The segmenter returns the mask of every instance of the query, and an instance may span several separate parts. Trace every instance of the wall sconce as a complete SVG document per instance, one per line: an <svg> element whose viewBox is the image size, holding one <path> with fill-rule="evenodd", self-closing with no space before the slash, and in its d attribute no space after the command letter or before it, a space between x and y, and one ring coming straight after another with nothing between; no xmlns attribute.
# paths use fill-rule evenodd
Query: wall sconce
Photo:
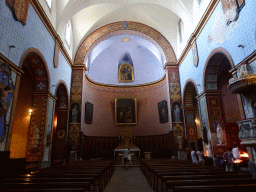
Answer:
<svg viewBox="0 0 256 192"><path fill-rule="evenodd" d="M29 114L31 115L33 111L32 109L29 109Z"/></svg>

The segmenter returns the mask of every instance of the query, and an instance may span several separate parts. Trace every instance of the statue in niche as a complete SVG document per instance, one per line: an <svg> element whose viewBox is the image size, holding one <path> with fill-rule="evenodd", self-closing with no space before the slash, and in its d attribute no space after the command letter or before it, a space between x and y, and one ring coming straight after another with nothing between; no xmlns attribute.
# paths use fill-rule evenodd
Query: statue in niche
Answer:
<svg viewBox="0 0 256 192"><path fill-rule="evenodd" d="M73 109L72 110L72 120L73 124L75 122L77 122L77 118L78 112L77 105L74 105Z"/></svg>
<svg viewBox="0 0 256 192"><path fill-rule="evenodd" d="M223 134L225 134L222 128L220 122L217 126L217 130L216 128L217 134L217 145L223 145L225 142L225 135Z"/></svg>
<svg viewBox="0 0 256 192"><path fill-rule="evenodd" d="M182 116L182 112L181 107L179 102L174 102L172 106L172 115L173 119L172 117L173 122L182 122L183 117Z"/></svg>
<svg viewBox="0 0 256 192"><path fill-rule="evenodd" d="M70 123L80 123L81 119L81 114L80 109L79 105L80 106L78 103L74 103L71 105L70 116L69 114L70 118Z"/></svg>

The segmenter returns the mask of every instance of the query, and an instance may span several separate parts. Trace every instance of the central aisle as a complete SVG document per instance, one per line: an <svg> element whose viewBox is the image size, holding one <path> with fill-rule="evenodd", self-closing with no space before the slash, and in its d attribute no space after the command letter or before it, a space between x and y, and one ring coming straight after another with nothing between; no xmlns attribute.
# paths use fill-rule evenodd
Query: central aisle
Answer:
<svg viewBox="0 0 256 192"><path fill-rule="evenodd" d="M117 167L116 166L115 171L111 179L111 180L105 189L104 192L153 192L146 179L140 170L140 168L138 167L133 167L128 170L128 171L123 169L125 168L121 167Z"/></svg>

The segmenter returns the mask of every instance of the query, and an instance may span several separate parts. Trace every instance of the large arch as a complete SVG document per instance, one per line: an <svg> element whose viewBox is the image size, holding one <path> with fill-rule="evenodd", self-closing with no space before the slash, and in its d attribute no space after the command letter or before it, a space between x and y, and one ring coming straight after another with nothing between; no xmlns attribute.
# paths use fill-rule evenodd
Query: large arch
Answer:
<svg viewBox="0 0 256 192"><path fill-rule="evenodd" d="M185 84L183 92L183 102L184 116L186 131L187 146L190 151L195 150L203 151L202 136L201 126L200 122L198 105L196 97L197 97L198 93L197 87L195 81L192 79L188 79Z"/></svg>
<svg viewBox="0 0 256 192"><path fill-rule="evenodd" d="M50 88L49 82L50 82L49 74L46 62L41 52L34 48L31 48L25 51L21 59L20 67L24 73L22 75L19 82L17 82L16 88L18 89L16 97L17 97L17 102L15 110L15 113L12 124L13 124L10 144L11 158L26 158L27 161L33 161L37 162L41 161L43 153L42 152L44 148L44 141L46 137L45 133L46 129L46 125L48 105L48 96Z"/></svg>
<svg viewBox="0 0 256 192"><path fill-rule="evenodd" d="M166 62L172 62L176 63L177 59L173 49L169 42L166 39L163 35L154 29L146 25L140 23L128 21L124 21L126 22L118 22L109 24L98 29L91 34L83 41L81 43L76 53L76 55L74 59L74 63L75 65L84 64L84 63L86 56L90 51L94 47L99 43L109 37L117 35L126 33L129 34L133 34L149 39L156 45L157 42L159 48L159 45L162 51L163 51L166 58ZM153 39L154 41L151 40Z"/></svg>
<svg viewBox="0 0 256 192"><path fill-rule="evenodd" d="M237 95L231 93L231 91L228 87L229 83L229 79L233 77L232 76L229 71L234 67L234 63L229 53L225 49L221 48L217 48L212 51L207 60L204 69L203 88L205 92L207 106L208 112L209 127L211 139L211 143L216 157L221 157L223 153L228 147L232 147L240 143L238 136L239 129L236 123L241 120Z"/></svg>
<svg viewBox="0 0 256 192"><path fill-rule="evenodd" d="M204 72L202 85L202 89L204 90L208 90L206 80L207 82L207 75L212 74L217 74L218 74L219 68L224 58L226 58L228 61L232 69L234 67L234 63L233 60L228 52L223 48L216 48L211 52L206 61L204 68ZM213 68L212 70L216 70L212 73L211 73L211 68ZM217 79L214 80L214 81L217 86ZM219 56L221 57L218 57ZM217 67L214 67L215 66Z"/></svg>
<svg viewBox="0 0 256 192"><path fill-rule="evenodd" d="M55 107L54 118L54 122L52 132L52 143L51 160L52 164L63 162L66 157L69 154L66 154L66 150L68 134L68 128L69 108L69 99L68 90L65 82L61 80L61 81L58 82L55 93L56 98L57 98Z"/></svg>

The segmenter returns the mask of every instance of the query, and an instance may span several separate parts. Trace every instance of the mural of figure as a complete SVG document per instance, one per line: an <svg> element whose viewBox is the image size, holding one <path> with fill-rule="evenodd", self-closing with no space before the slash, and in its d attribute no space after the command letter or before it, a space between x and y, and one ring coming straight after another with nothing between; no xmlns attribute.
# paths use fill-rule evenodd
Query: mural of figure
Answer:
<svg viewBox="0 0 256 192"><path fill-rule="evenodd" d="M180 117L180 110L179 105L175 105L174 112L174 122L181 122Z"/></svg>
<svg viewBox="0 0 256 192"><path fill-rule="evenodd" d="M123 66L121 69L121 80L132 80L132 73L131 75L132 69L128 66Z"/></svg>
<svg viewBox="0 0 256 192"><path fill-rule="evenodd" d="M77 122L78 111L77 106L78 105L74 105L73 109L72 110L72 122Z"/></svg>

